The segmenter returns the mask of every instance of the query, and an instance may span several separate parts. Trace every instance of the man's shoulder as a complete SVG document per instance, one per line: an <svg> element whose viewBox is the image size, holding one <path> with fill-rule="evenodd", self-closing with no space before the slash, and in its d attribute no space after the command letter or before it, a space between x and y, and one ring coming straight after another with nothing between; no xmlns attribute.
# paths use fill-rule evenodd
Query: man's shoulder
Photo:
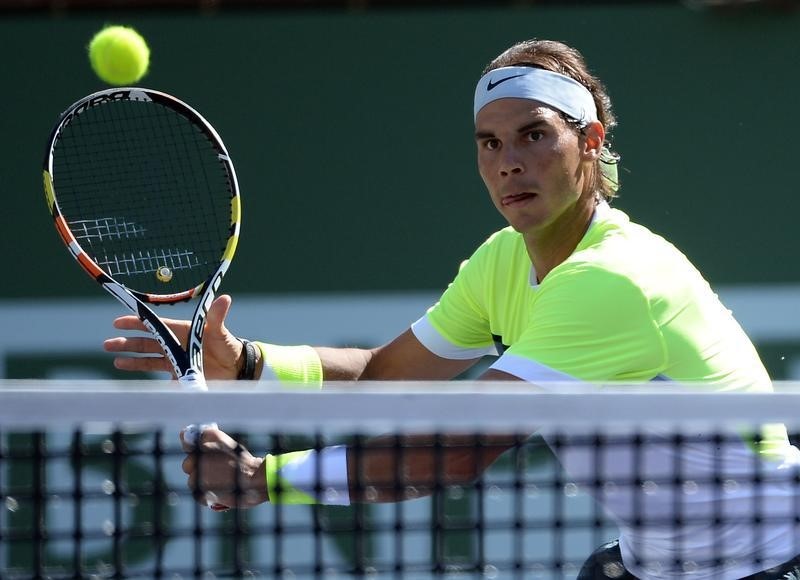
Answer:
<svg viewBox="0 0 800 580"><path fill-rule="evenodd" d="M470 261L492 262L498 260L507 260L520 253L526 255L524 241L521 234L509 226L493 232L475 251Z"/></svg>
<svg viewBox="0 0 800 580"><path fill-rule="evenodd" d="M684 292L691 287L697 292L706 292L707 283L702 275L685 255L666 239L643 226L629 220L623 212L615 210L603 222L594 224L587 234L587 238L568 259L551 272L553 285L575 285L597 288L606 284L614 287L625 286L638 289L644 296L657 297L674 292Z"/></svg>
<svg viewBox="0 0 800 580"><path fill-rule="evenodd" d="M655 233L645 226L634 221L622 210L606 206L598 209L597 213L584 238L576 249L593 246L626 243L646 243L669 244L663 237Z"/></svg>
<svg viewBox="0 0 800 580"><path fill-rule="evenodd" d="M624 212L609 208L590 228L585 237L565 264L585 266L589 264L618 273L632 274L649 270L653 267L661 268L668 261L672 268L681 265L691 268L691 264L684 254L665 238L642 225L630 220Z"/></svg>
<svg viewBox="0 0 800 580"><path fill-rule="evenodd" d="M496 231L490 235L482 245L483 246L493 246L513 244L519 244L523 243L522 235L510 226L505 227Z"/></svg>

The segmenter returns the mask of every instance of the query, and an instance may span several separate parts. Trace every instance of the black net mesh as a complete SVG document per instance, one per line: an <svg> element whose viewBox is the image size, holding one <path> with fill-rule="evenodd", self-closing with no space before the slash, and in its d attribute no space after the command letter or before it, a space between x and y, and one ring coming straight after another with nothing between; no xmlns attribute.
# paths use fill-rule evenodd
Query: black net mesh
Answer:
<svg viewBox="0 0 800 580"><path fill-rule="evenodd" d="M255 454L324 448L335 443L348 444L355 468L350 477L350 497L363 499L348 506L268 504L216 513L195 502L180 466L185 457L174 430L120 428L108 425L62 431L5 430L0 436L0 578L50 578L575 578L593 550L625 533L632 539L647 537L650 545L665 547L664 555L641 548L635 562L625 562L649 577L729 577L730 570L758 570L787 561L799 551L797 477L792 467L775 468L772 460L755 450L764 442L750 436L757 430L694 431L639 429L618 433L597 429L577 435L574 430L549 430L543 438L526 433L506 434L506 448L499 456L490 435L440 432L420 435L335 432L271 433L268 427L232 433ZM593 578L628 578L613 548L594 558ZM392 458L382 480L369 479L367 464L381 454ZM454 457L464 465L492 464L476 477L453 476ZM424 458L432 463L424 475L404 468L405 462ZM322 478L305 491L322 498L329 492ZM794 568L789 564L757 578L782 578ZM404 501L372 503L392 495ZM577 476L563 468L577 466Z"/></svg>

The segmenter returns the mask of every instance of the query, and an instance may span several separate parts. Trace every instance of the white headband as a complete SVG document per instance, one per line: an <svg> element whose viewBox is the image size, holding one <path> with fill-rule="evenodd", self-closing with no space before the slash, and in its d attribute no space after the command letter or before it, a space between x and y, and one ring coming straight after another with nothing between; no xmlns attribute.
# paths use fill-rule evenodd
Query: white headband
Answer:
<svg viewBox="0 0 800 580"><path fill-rule="evenodd" d="M475 120L479 111L490 102L503 98L519 98L535 100L555 108L583 124L598 120L595 102L589 90L580 83L564 75L538 68L525 66L513 66L495 69L483 76L477 84L474 101L474 114Z"/></svg>

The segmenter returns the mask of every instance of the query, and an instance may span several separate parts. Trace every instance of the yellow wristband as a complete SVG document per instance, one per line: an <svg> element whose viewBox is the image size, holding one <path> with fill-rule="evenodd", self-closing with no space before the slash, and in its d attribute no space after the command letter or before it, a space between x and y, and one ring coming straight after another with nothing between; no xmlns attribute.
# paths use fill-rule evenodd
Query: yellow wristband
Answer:
<svg viewBox="0 0 800 580"><path fill-rule="evenodd" d="M274 504L313 504L317 503L312 496L297 489L288 481L279 475L280 470L287 464L296 461L303 461L312 450L308 450L278 455L267 455L264 462L266 473L267 491L270 502Z"/></svg>
<svg viewBox="0 0 800 580"><path fill-rule="evenodd" d="M271 503L292 504L305 504L350 505L348 480L347 449L345 445L336 445L316 450L297 451L278 455L267 455L264 462L268 497Z"/></svg>
<svg viewBox="0 0 800 580"><path fill-rule="evenodd" d="M283 383L321 388L323 376L321 362L317 353L312 347L304 345L300 346L282 346L259 342L253 343L260 349L263 361L262 380L274 378Z"/></svg>

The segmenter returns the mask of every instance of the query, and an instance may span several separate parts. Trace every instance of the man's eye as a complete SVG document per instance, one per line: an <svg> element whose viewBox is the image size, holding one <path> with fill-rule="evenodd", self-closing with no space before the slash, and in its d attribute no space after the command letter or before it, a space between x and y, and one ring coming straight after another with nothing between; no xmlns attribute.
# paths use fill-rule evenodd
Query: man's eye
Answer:
<svg viewBox="0 0 800 580"><path fill-rule="evenodd" d="M485 142L485 148L489 150L495 150L499 148L499 141L495 139L490 139Z"/></svg>
<svg viewBox="0 0 800 580"><path fill-rule="evenodd" d="M528 133L527 134L527 138L529 141L533 141L533 142L541 140L544 136L542 132L538 131L532 131Z"/></svg>

